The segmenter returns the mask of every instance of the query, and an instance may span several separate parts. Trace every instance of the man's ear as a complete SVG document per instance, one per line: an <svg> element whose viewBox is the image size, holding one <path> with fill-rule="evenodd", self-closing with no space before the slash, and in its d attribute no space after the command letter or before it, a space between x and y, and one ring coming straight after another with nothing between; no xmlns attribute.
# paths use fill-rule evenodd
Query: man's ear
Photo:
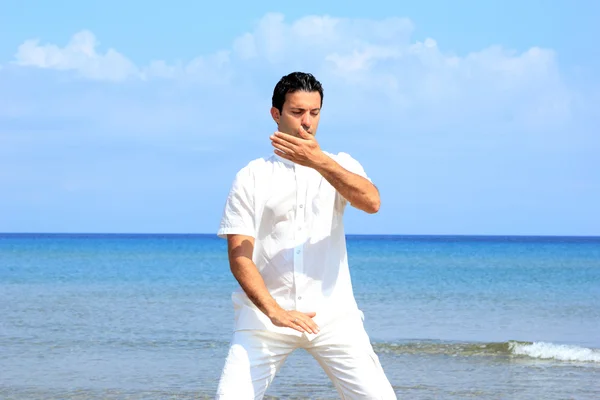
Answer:
<svg viewBox="0 0 600 400"><path fill-rule="evenodd" d="M280 111L275 107L271 107L270 112L273 119L277 124L279 124L280 118Z"/></svg>

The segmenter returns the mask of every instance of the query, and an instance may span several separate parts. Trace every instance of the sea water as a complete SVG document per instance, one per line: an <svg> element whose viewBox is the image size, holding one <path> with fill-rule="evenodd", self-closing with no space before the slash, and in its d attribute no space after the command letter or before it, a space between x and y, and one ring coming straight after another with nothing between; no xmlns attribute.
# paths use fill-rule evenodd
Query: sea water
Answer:
<svg viewBox="0 0 600 400"><path fill-rule="evenodd" d="M416 399L600 399L600 238L528 237L348 236L349 261L356 299L365 316L365 324L381 363L399 398ZM0 399L208 399L213 398L231 337L233 320L230 294L237 285L228 267L225 241L213 235L116 235L0 234ZM267 392L269 398L292 399L335 399L339 397L323 370L305 351L293 352Z"/></svg>

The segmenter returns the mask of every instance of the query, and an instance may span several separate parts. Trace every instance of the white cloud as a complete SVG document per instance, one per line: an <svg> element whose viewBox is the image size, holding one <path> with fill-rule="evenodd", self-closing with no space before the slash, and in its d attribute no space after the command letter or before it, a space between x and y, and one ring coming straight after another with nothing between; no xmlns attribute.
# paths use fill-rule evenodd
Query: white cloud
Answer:
<svg viewBox="0 0 600 400"><path fill-rule="evenodd" d="M233 49L236 54L243 60L248 60L257 57L258 55L254 37L251 33L246 33L235 40L233 44Z"/></svg>
<svg viewBox="0 0 600 400"><path fill-rule="evenodd" d="M410 20L398 18L375 20L336 18L328 16L309 16L288 23L282 14L268 14L258 22L254 30L240 35L233 45L233 53L237 58L236 73L240 75L271 71L309 70L317 75L331 92L341 93L336 100L357 111L369 104L369 110L379 109L382 114L394 113L408 117L418 117L425 125L436 123L431 115L443 116L442 121L498 117L520 124L546 127L569 118L572 95L561 78L555 54L551 49L533 47L520 53L494 46L463 55L452 54L439 48L434 38L428 38L421 42L410 40L414 27Z"/></svg>
<svg viewBox="0 0 600 400"><path fill-rule="evenodd" d="M140 69L140 77L143 79L161 78L166 79L186 79L193 82L198 81L206 83L227 83L231 75L229 66L230 60L230 55L228 51L221 51L208 56L199 56L187 63L183 63L169 64L163 60L153 61L146 67Z"/></svg>
<svg viewBox="0 0 600 400"><path fill-rule="evenodd" d="M88 79L106 81L123 81L129 79L139 79L164 78L175 79L184 78L206 82L217 83L223 82L228 76L219 72L226 71L229 60L228 52L224 51L206 57L200 56L187 63L180 63L170 64L161 60L151 62L148 66L140 68L125 56L110 47L104 54L97 51L99 43L93 33L84 30L75 34L66 46L62 47L52 44L41 45L38 39L27 40L20 45L15 56L15 63L20 66L66 71L71 70Z"/></svg>
<svg viewBox="0 0 600 400"><path fill-rule="evenodd" d="M315 66L326 61L329 56L335 53L360 51L366 44L371 43L381 46L400 46L408 43L413 26L410 20L402 18L391 18L383 20L370 20L335 18L328 16L307 16L290 23L286 22L282 14L271 13L264 16L257 24L253 32L244 33L235 40L233 48L239 57L245 60L255 58L261 59L272 64L305 64L309 62Z"/></svg>
<svg viewBox="0 0 600 400"><path fill-rule="evenodd" d="M137 70L134 64L123 55L111 48L101 55L95 51L98 44L94 35L88 31L81 31L73 36L67 45L62 48L55 45L40 45L38 40L26 40L19 48L15 57L17 65L44 68L42 69L74 70L87 78L100 80L121 81L137 74Z"/></svg>
<svg viewBox="0 0 600 400"><path fill-rule="evenodd" d="M36 40L28 40L20 46L15 61L22 66L74 71L89 79L120 81L128 79L172 79L213 84L223 84L235 80L246 84L246 89L258 85L265 76L276 77L293 70L311 71L324 82L327 94L351 116L367 107L376 117L395 115L413 121L424 127L463 121L467 118L474 120L502 120L513 124L542 127L552 126L570 116L572 94L563 82L554 52L550 49L534 47L519 53L495 46L462 55L452 54L440 48L433 37L418 42L411 39L414 27L410 19L392 18L378 20L339 18L328 16L309 16L288 22L283 15L271 13L264 16L251 32L240 33L230 48L211 54L200 55L190 61L172 63L165 60L156 60L145 66L137 66L125 56L111 48L102 53L97 50L99 43L90 31L77 32L65 47L42 45ZM257 91L265 92L262 86Z"/></svg>
<svg viewBox="0 0 600 400"><path fill-rule="evenodd" d="M374 20L311 16L289 21L280 14L268 14L222 50L181 61L165 60L137 61L118 51L118 42L101 46L91 32L78 32L68 44L44 44L36 40L26 41L18 50L14 64L0 71L0 160L0 179L9 185L6 193L31 193L32 198L46 198L57 179L68 183L64 189L87 192L88 206L131 193L131 207L118 204L124 215L138 210L139 198L156 198L156 184L168 189L174 180L180 188L160 193L179 193L201 181L201 190L226 191L230 174L250 157L272 151L268 138L274 126L268 112L273 85L283 74L296 70L312 71L325 85L325 103L319 139L328 151L346 151L359 159L387 193L389 230L477 232L490 229L492 221L515 221L514 209L520 204L531 231L564 223L564 230L585 220L599 194L589 182L598 182L598 114L599 88L593 78L576 80L570 71L564 76L553 49L533 47L516 51L497 45L453 55L433 38L414 38L412 22L398 18ZM49 73L31 73L23 68L43 68L93 80L137 82L133 84L84 84L79 80L49 79ZM63 199L54 192L53 202L69 209L86 204L73 196ZM10 198L4 207L23 207L21 197ZM99 207L96 215L104 221L111 217ZM24 209L23 215L38 215L38 208ZM591 229L591 223L581 222L580 233ZM592 199L575 208L569 206L581 199ZM148 206L154 210L164 206L162 200ZM25 230L18 216L12 225ZM48 215L63 215L50 209ZM207 204L206 210L220 206ZM53 226L66 226L62 220Z"/></svg>

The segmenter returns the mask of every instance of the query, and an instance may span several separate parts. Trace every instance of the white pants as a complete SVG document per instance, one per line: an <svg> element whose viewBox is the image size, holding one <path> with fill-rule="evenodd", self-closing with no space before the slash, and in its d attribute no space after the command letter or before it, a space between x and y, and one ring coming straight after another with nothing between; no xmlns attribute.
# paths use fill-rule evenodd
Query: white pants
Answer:
<svg viewBox="0 0 600 400"><path fill-rule="evenodd" d="M352 317L325 328L310 342L304 335L300 337L264 331L247 330L235 332L222 373L216 396L216 400L261 400L263 396L287 357L296 349L303 348L315 358L332 381L342 399L347 400L352 399L395 400L396 396L387 378L373 349L360 317Z"/></svg>

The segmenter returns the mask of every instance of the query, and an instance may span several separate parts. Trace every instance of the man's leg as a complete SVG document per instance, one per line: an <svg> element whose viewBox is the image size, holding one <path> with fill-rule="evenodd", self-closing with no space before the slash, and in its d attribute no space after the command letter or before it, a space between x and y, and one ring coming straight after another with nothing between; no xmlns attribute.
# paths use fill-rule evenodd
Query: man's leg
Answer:
<svg viewBox="0 0 600 400"><path fill-rule="evenodd" d="M380 364L379 360L372 347L360 316L347 318L321 331L305 348L319 363L331 379L342 399L397 400L393 389Z"/></svg>
<svg viewBox="0 0 600 400"><path fill-rule="evenodd" d="M264 331L247 330L235 332L232 340L219 383L215 400L243 400L247 399L258 400L262 399L267 389L288 355L298 347L298 338L293 336L277 334Z"/></svg>

